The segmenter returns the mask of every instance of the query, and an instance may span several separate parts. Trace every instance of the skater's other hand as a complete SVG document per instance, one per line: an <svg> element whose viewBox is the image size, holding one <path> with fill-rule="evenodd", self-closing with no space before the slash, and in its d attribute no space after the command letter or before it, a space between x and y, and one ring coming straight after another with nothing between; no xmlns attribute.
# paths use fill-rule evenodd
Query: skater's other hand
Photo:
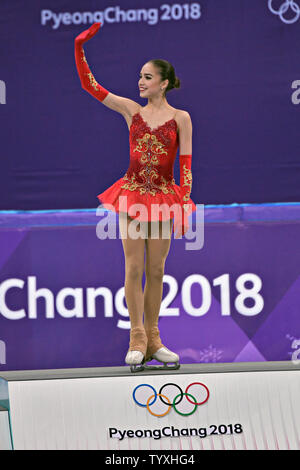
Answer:
<svg viewBox="0 0 300 470"><path fill-rule="evenodd" d="M100 28L101 24L101 22L95 22L91 27L85 30L78 35L75 39L76 42L78 43L82 43L86 42L92 38L93 38Z"/></svg>
<svg viewBox="0 0 300 470"><path fill-rule="evenodd" d="M179 220L174 222L175 223L174 228L174 233L176 233L176 235L174 235L174 238L177 239L184 236L187 231L188 231L189 225L187 217L189 216L192 211L192 208L190 203L185 203L182 199L181 213L181 217Z"/></svg>
<svg viewBox="0 0 300 470"><path fill-rule="evenodd" d="M177 239L183 237L188 230L188 227L183 225L180 226L176 228L175 226L175 229L176 235L174 235L174 238Z"/></svg>

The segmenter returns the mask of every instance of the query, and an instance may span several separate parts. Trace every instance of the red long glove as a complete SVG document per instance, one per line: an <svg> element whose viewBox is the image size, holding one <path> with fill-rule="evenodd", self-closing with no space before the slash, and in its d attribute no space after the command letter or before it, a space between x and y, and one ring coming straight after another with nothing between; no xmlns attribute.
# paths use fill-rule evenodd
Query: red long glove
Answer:
<svg viewBox="0 0 300 470"><path fill-rule="evenodd" d="M191 154L187 155L179 155L180 173L180 184L182 196L181 206L181 218L179 215L179 220L175 218L175 222L173 227L173 231L175 234L175 230L178 230L178 234L183 236L189 227L188 217L192 211L189 203L192 186L192 170L191 172L192 155Z"/></svg>
<svg viewBox="0 0 300 470"><path fill-rule="evenodd" d="M181 186L183 196L182 196L184 203L188 203L189 202L192 186L192 173L191 168L192 156L191 154L189 155L181 155L179 156L180 168L180 188Z"/></svg>
<svg viewBox="0 0 300 470"><path fill-rule="evenodd" d="M75 39L75 60L77 69L81 83L83 89L84 89L101 102L108 95L109 91L102 87L95 79L88 65L83 48L83 44L92 38L98 31L102 23L94 23L91 27L79 34Z"/></svg>

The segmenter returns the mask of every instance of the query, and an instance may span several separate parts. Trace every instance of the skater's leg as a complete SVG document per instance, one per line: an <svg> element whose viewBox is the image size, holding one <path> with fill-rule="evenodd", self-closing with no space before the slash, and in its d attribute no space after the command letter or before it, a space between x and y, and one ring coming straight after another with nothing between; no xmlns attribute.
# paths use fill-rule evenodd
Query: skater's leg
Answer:
<svg viewBox="0 0 300 470"><path fill-rule="evenodd" d="M170 248L172 229L172 219L167 222L160 223L160 234L158 239L152 238L152 231L146 242L146 280L144 292L144 311L145 315L144 324L148 339L148 346L146 355L146 359L151 357L157 352L155 359L161 360L161 362L178 362L179 357L174 353L165 348L161 341L158 326L158 322L163 290L163 279L165 263ZM161 238L162 226L168 224L169 238Z"/></svg>
<svg viewBox="0 0 300 470"><path fill-rule="evenodd" d="M146 261L145 274L144 303L144 310L145 316L144 321L145 329L148 330L158 325L158 319L162 297L163 289L163 278L165 266L165 262L170 249L171 239L172 219L168 222L170 238L161 238L163 224L166 225L166 222L159 222L159 239L152 238L152 233L149 229L149 235L146 241Z"/></svg>
<svg viewBox="0 0 300 470"><path fill-rule="evenodd" d="M132 220L126 213L120 213L119 218L120 230L123 234L127 233L127 236L122 237L122 242L125 260L125 296L128 310L130 316L131 328L139 327L143 327L144 296L142 286L142 280L144 269L145 243L145 239L141 238L131 239L126 228Z"/></svg>
<svg viewBox="0 0 300 470"><path fill-rule="evenodd" d="M143 324L144 296L142 286L142 280L144 269L144 260L145 238L130 239L128 227L132 219L125 213L119 213L119 223L125 259L125 296L131 324L129 349L126 357L125 362L133 367L132 371L136 371L135 366L142 363L144 359L147 347L147 338Z"/></svg>

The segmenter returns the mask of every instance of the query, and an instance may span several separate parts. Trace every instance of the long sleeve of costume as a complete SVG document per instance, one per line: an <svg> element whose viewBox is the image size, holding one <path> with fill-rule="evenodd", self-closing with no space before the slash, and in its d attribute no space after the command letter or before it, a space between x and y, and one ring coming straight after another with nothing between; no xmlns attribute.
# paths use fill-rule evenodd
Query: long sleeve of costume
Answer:
<svg viewBox="0 0 300 470"><path fill-rule="evenodd" d="M78 35L75 39L75 60L78 73L81 83L83 89L84 89L101 102L108 95L109 91L102 87L96 80L90 69L86 59L85 54L83 47L83 44L90 39L96 34L100 27L101 23L94 23L89 29L84 31Z"/></svg>
<svg viewBox="0 0 300 470"><path fill-rule="evenodd" d="M189 224L188 217L192 211L192 204L190 198L192 187L192 170L191 172L192 155L191 154L187 155L179 155L180 173L180 185L182 197L181 205L182 204L179 218L176 219L173 228L174 233L177 229L181 235L185 233L189 229Z"/></svg>

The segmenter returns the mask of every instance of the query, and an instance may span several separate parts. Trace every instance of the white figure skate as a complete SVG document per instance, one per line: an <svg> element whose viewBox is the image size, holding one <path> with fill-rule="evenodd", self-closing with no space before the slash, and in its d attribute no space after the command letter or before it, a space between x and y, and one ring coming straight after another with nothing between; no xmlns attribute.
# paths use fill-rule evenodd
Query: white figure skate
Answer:
<svg viewBox="0 0 300 470"><path fill-rule="evenodd" d="M126 356L125 361L129 366L130 364L130 369L132 373L139 372L144 370L144 363L145 357L143 353L139 351L131 351L129 350Z"/></svg>
<svg viewBox="0 0 300 470"><path fill-rule="evenodd" d="M171 351L164 346L159 348L155 353L148 357L145 361L144 369L149 370L176 370L180 368L179 360L179 356L175 353ZM148 363L153 360L155 360L164 364L162 366L156 365L148 365Z"/></svg>
<svg viewBox="0 0 300 470"><path fill-rule="evenodd" d="M147 347L147 337L145 331L143 327L133 327L130 332L130 340L129 349L126 356L125 361L130 367L131 372L139 372L144 370L144 364Z"/></svg>

